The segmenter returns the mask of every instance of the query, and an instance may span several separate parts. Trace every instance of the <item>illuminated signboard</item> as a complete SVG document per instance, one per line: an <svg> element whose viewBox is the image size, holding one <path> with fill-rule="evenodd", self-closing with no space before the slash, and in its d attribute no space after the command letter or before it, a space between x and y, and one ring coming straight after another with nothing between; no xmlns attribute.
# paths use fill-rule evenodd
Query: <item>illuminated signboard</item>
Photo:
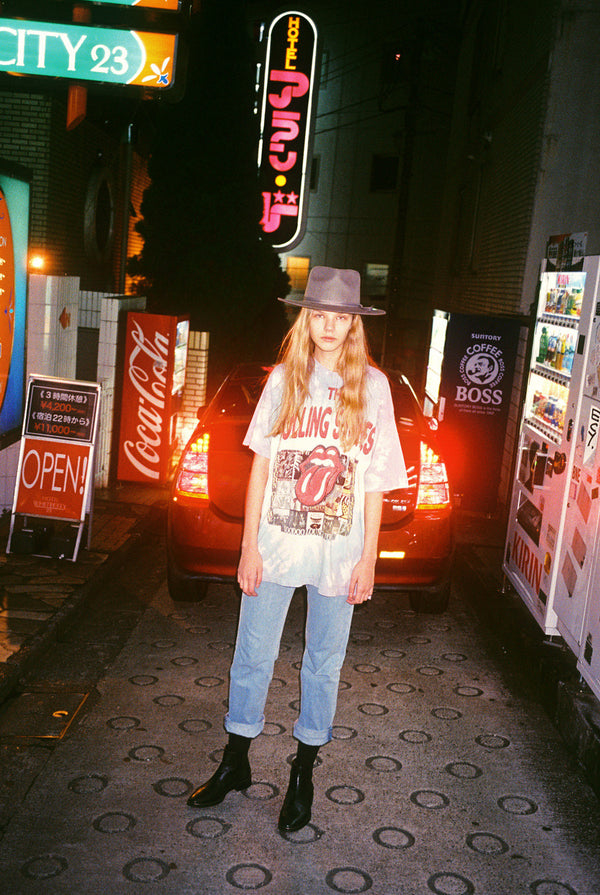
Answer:
<svg viewBox="0 0 600 895"><path fill-rule="evenodd" d="M97 5L107 5L105 4L133 7L161 9L168 11L178 11L181 6L181 0L92 0Z"/></svg>
<svg viewBox="0 0 600 895"><path fill-rule="evenodd" d="M20 449L7 552L25 552L76 559L86 515L91 506L91 492L94 474L94 447L97 430L100 395L100 385L96 383L45 377L30 376ZM31 522L36 519L74 523L62 529L62 534L52 543L53 527L43 524L36 526Z"/></svg>
<svg viewBox="0 0 600 895"><path fill-rule="evenodd" d="M316 93L317 30L312 20L302 13L293 11L282 14L273 20L269 30L265 67L265 78L261 117L261 136L259 148L259 164L263 205L261 227L275 249L290 250L301 240L305 228L308 193L307 183L311 158L314 121L314 100Z"/></svg>
<svg viewBox="0 0 600 895"><path fill-rule="evenodd" d="M25 371L25 348L27 293L27 268L30 186L28 176L16 169L1 167L0 172L0 448L19 439L24 405Z"/></svg>
<svg viewBox="0 0 600 895"><path fill-rule="evenodd" d="M85 25L68 25L0 18L0 71L19 74L54 77L162 89L170 88L174 82L177 35L169 34L131 31Z"/></svg>

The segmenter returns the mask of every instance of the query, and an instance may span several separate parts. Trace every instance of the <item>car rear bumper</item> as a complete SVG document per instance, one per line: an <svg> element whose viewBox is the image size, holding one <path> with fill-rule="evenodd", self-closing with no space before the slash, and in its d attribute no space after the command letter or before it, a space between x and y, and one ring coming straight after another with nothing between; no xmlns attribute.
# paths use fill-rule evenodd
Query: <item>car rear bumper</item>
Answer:
<svg viewBox="0 0 600 895"><path fill-rule="evenodd" d="M415 512L405 524L392 527L382 527L379 539L379 551L392 555L379 557L376 568L375 586L384 589L427 590L441 587L449 580L452 568L455 541L453 515L449 512L421 513ZM168 552L170 565L182 577L203 580L230 580L235 578L241 546L242 521L229 519L216 513L209 503L201 506L197 500L190 505L181 501L171 503L168 516Z"/></svg>
<svg viewBox="0 0 600 895"><path fill-rule="evenodd" d="M197 500L192 506L181 502L172 502L169 508L167 542L170 563L182 574L186 573L189 578L200 578L216 580L235 577L240 554L242 530L242 521L228 519L214 512L207 500L206 506L199 506Z"/></svg>
<svg viewBox="0 0 600 895"><path fill-rule="evenodd" d="M450 578L453 563L455 543L454 520L452 510L437 512L415 512L406 524L395 527L382 527L379 538L375 583L377 587L384 588L429 589L444 585Z"/></svg>

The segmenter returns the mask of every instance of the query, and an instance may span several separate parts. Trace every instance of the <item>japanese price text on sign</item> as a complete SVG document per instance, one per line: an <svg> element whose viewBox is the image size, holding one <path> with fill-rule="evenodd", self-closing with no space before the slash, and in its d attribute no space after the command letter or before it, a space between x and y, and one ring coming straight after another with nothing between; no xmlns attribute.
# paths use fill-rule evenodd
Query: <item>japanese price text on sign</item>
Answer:
<svg viewBox="0 0 600 895"><path fill-rule="evenodd" d="M84 519L86 500L91 482L93 450L99 399L99 386L72 381L32 379L29 384L15 499L14 512L21 514L75 520Z"/></svg>
<svg viewBox="0 0 600 895"><path fill-rule="evenodd" d="M174 81L177 40L176 34L131 31L86 25L69 25L0 18L0 71L27 75L44 76L163 89L171 87Z"/></svg>
<svg viewBox="0 0 600 895"><path fill-rule="evenodd" d="M93 433L93 423L97 399L97 390L80 386L76 389L64 389L33 382L30 386L30 395L25 423L25 434L37 436L91 442Z"/></svg>

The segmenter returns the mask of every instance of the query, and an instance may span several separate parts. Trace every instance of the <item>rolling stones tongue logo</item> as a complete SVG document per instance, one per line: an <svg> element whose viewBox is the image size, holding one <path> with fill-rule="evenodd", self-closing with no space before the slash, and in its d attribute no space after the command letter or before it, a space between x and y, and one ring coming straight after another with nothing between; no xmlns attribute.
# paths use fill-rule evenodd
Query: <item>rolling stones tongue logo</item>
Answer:
<svg viewBox="0 0 600 895"><path fill-rule="evenodd" d="M326 448L322 445L318 445L300 465L301 474L296 484L295 493L298 500L305 506L311 507L319 504L330 494L340 473L344 471L344 466L337 448L333 446Z"/></svg>

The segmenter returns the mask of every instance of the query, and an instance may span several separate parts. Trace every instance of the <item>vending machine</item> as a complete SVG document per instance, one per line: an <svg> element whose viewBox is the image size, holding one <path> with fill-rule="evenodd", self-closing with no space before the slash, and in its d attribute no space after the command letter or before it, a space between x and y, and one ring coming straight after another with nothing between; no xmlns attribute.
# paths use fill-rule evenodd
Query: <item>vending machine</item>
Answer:
<svg viewBox="0 0 600 895"><path fill-rule="evenodd" d="M504 554L504 572L546 634L561 636L578 658L582 651L585 618L595 616L590 607L594 601L599 615L600 594L594 584L594 568L598 566L598 532L600 509L600 455L597 450L600 415L600 350L599 257L586 257L580 271L543 271L541 278L526 395L522 412L517 459Z"/></svg>
<svg viewBox="0 0 600 895"><path fill-rule="evenodd" d="M175 446L177 413L180 409L185 379L189 330L189 318L130 311L127 316L117 474L118 480L154 483L165 483L170 475Z"/></svg>

